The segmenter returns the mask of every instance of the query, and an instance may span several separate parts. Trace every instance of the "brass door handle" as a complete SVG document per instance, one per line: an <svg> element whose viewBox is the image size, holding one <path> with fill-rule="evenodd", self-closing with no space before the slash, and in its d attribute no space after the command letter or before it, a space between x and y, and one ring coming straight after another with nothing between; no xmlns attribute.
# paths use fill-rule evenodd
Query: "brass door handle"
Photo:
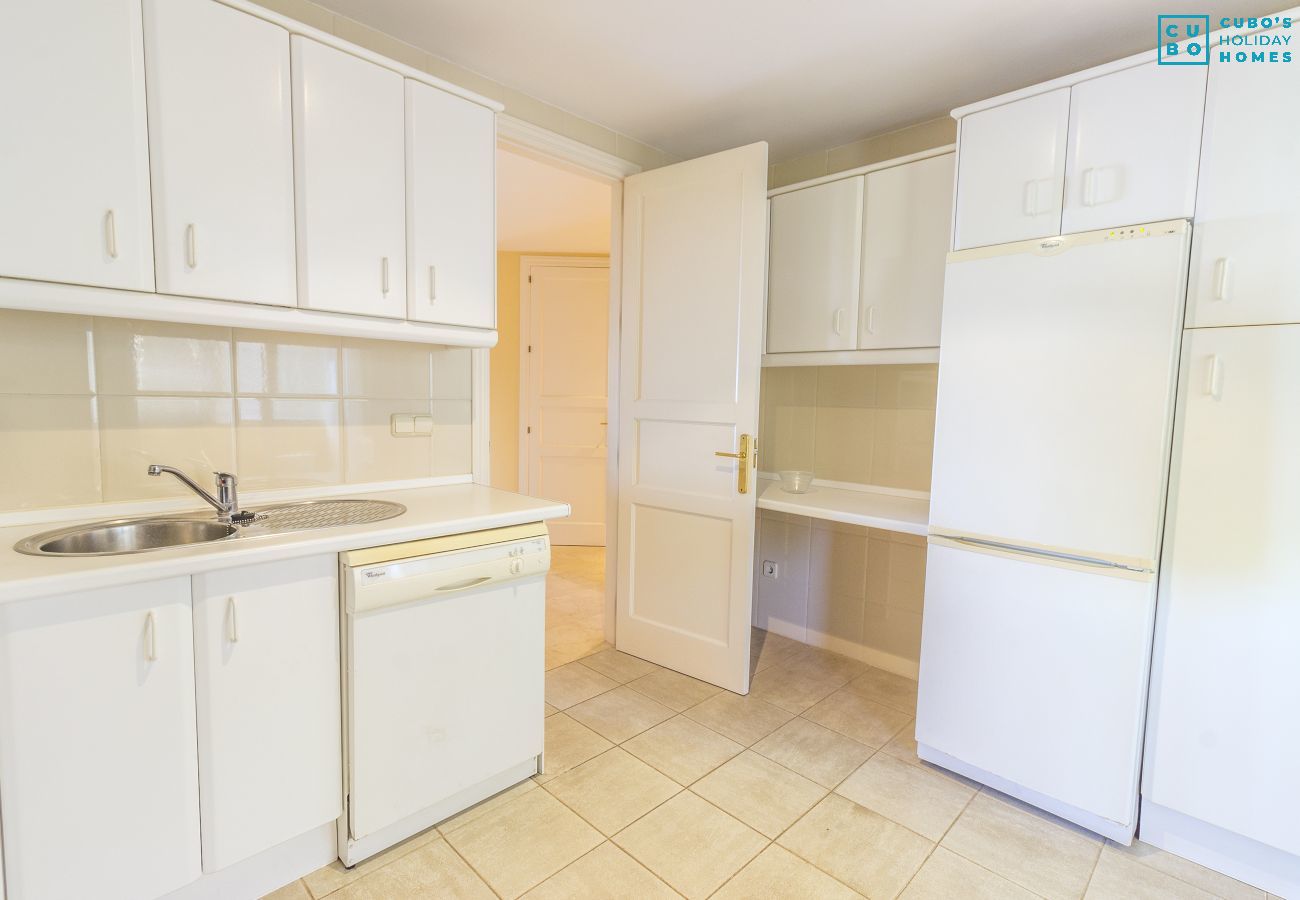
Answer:
<svg viewBox="0 0 1300 900"><path fill-rule="evenodd" d="M748 434L741 434L739 440L739 452L715 451L715 456L739 460L741 464L737 465L737 491L742 494L749 493L749 473L750 467L748 462L751 458L751 447L752 437ZM757 457L755 452L752 456Z"/></svg>

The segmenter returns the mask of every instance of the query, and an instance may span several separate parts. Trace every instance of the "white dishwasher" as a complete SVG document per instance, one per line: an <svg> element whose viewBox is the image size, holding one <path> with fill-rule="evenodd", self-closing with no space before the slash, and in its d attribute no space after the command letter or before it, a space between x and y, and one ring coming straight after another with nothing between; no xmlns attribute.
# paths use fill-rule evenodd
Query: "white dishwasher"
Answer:
<svg viewBox="0 0 1300 900"><path fill-rule="evenodd" d="M545 579L551 557L546 525L533 523L340 554L342 578L345 814L339 821L339 856L345 865L352 865L539 771L543 742Z"/></svg>

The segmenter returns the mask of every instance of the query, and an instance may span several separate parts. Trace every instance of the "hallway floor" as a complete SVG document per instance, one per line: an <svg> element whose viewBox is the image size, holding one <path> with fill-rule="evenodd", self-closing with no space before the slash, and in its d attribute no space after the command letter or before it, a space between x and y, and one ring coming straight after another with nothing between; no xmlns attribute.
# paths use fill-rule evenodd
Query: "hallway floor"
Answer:
<svg viewBox="0 0 1300 900"><path fill-rule="evenodd" d="M548 583L546 771L347 871L336 862L271 895L278 900L398 900L402 898L704 898L1036 898L1268 898L1267 894L1142 843L1126 849L917 759L913 737L915 682L758 629L754 630L752 694L742 697L611 649L603 640L603 550L557 547Z"/></svg>

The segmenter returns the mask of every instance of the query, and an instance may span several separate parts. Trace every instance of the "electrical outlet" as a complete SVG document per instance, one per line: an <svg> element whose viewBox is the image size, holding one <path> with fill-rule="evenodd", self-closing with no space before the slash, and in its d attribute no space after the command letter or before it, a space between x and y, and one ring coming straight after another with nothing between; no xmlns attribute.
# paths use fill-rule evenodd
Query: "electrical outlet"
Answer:
<svg viewBox="0 0 1300 900"><path fill-rule="evenodd" d="M769 560L764 560L762 564L762 573L764 577L775 579L779 578L779 566L775 561Z"/></svg>

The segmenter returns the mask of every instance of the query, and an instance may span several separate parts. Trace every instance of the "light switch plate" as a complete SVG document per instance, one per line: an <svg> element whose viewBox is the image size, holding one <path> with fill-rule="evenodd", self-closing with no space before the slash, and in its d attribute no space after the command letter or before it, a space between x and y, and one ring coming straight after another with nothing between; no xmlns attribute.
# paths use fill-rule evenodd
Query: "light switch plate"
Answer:
<svg viewBox="0 0 1300 900"><path fill-rule="evenodd" d="M433 420L431 416L418 415L414 417L414 434L418 436L427 436L432 434Z"/></svg>
<svg viewBox="0 0 1300 900"><path fill-rule="evenodd" d="M416 436L415 420L416 416L413 414L392 414L391 419L391 431L394 437L411 437Z"/></svg>

